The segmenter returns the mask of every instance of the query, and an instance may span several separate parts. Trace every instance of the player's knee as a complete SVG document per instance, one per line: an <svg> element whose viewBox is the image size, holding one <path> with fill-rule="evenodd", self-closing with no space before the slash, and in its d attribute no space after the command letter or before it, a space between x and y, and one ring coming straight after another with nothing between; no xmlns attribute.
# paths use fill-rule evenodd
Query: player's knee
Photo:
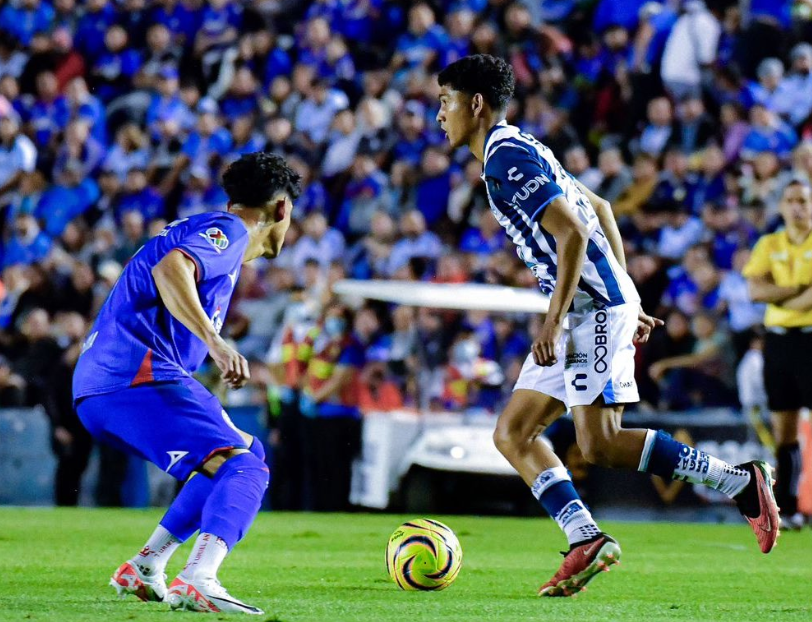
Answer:
<svg viewBox="0 0 812 622"><path fill-rule="evenodd" d="M250 452L264 463L266 462L266 455L263 444L258 437L254 436L251 444L249 447Z"/></svg>
<svg viewBox="0 0 812 622"><path fill-rule="evenodd" d="M498 450L505 456L520 454L530 447L530 439L519 426L512 426L506 423L498 422L493 434L493 441Z"/></svg>

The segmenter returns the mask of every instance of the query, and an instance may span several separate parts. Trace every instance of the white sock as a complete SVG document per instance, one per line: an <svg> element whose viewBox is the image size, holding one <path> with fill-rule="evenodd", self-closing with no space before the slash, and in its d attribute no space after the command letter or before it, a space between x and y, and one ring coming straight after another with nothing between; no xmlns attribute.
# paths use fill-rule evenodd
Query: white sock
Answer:
<svg viewBox="0 0 812 622"><path fill-rule="evenodd" d="M751 480L750 472L732 465L722 460L708 455L709 466L708 471L703 482L706 485L727 495L732 498L741 493Z"/></svg>
<svg viewBox="0 0 812 622"><path fill-rule="evenodd" d="M173 554L181 544L179 540L159 524L142 549L133 559L143 573L148 576L154 574L163 573L169 560Z"/></svg>
<svg viewBox="0 0 812 622"><path fill-rule="evenodd" d="M597 536L601 533L600 529L592 517L589 511L580 500L573 500L556 515L555 520L559 526L564 532L570 546L575 545L588 540Z"/></svg>
<svg viewBox="0 0 812 622"><path fill-rule="evenodd" d="M748 471L731 465L724 461L694 448L690 448L690 452L681 456L677 466L674 471L673 478L694 483L699 483L721 492L732 498L739 494L750 483L750 475Z"/></svg>
<svg viewBox="0 0 812 622"><path fill-rule="evenodd" d="M228 552L228 548L223 540L211 533L200 533L196 540L187 562L181 574L188 581L199 581L216 580L218 570Z"/></svg>
<svg viewBox="0 0 812 622"><path fill-rule="evenodd" d="M531 492L564 532L571 546L590 539L601 533L591 514L577 495L573 487L569 473L565 467L561 466L548 469L539 474L531 487ZM559 487L551 490L560 484L565 484L564 488Z"/></svg>

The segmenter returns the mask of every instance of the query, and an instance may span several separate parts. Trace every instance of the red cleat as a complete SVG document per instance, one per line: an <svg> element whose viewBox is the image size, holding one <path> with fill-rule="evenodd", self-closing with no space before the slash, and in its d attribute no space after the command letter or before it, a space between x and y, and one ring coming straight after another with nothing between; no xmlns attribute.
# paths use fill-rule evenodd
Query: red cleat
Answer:
<svg viewBox="0 0 812 622"><path fill-rule="evenodd" d="M122 564L116 571L110 580L109 584L116 589L119 598L124 598L131 593L141 600L147 602L153 601L162 602L167 592L164 574L145 575L134 561L130 560Z"/></svg>
<svg viewBox="0 0 812 622"><path fill-rule="evenodd" d="M753 461L739 465L739 468L747 469L751 474L751 480L746 489L735 499L740 510L755 534L762 552L766 554L772 550L780 533L780 524L779 509L773 493L774 481L772 475L772 467L764 461ZM753 507L757 497L758 514L753 516L755 508L747 512L748 508L743 507L746 502Z"/></svg>
<svg viewBox="0 0 812 622"><path fill-rule="evenodd" d="M609 572L610 566L619 563L621 550L617 542L606 534L601 534L595 538L573 547L566 554L563 563L551 580L540 587L538 596L573 596L585 589L586 585L601 571Z"/></svg>

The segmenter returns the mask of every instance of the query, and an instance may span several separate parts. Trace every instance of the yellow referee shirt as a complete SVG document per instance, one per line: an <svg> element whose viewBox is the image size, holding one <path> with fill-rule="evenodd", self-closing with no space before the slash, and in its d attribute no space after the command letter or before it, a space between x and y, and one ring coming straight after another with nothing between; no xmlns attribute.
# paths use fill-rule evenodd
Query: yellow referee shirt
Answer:
<svg viewBox="0 0 812 622"><path fill-rule="evenodd" d="M752 252L750 259L743 270L743 277L750 278L771 276L775 284L784 287L812 285L812 234L800 245L792 245L785 230L774 233L761 236ZM812 326L812 311L800 311L783 309L779 304L768 304L764 320L765 326L790 327Z"/></svg>

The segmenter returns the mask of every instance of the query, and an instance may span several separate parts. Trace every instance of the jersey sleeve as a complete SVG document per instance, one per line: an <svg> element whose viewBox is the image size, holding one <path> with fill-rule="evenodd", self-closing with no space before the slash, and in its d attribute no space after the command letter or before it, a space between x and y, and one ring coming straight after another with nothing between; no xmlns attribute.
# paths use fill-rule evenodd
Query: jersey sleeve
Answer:
<svg viewBox="0 0 812 622"><path fill-rule="evenodd" d="M521 211L532 220L538 219L543 211L550 202L564 193L560 186L556 183L552 167L548 162L516 141L506 139L494 146L485 166L485 178L489 193L499 209L513 209Z"/></svg>
<svg viewBox="0 0 812 622"><path fill-rule="evenodd" d="M245 250L248 244L248 233L241 221L237 218L220 217L202 221L198 223L190 224L174 248L190 258L196 264L196 278L198 282L224 276L241 264Z"/></svg>
<svg viewBox="0 0 812 622"><path fill-rule="evenodd" d="M742 275L746 278L751 278L765 276L771 272L770 255L770 237L763 237L756 244L747 263L742 270Z"/></svg>

